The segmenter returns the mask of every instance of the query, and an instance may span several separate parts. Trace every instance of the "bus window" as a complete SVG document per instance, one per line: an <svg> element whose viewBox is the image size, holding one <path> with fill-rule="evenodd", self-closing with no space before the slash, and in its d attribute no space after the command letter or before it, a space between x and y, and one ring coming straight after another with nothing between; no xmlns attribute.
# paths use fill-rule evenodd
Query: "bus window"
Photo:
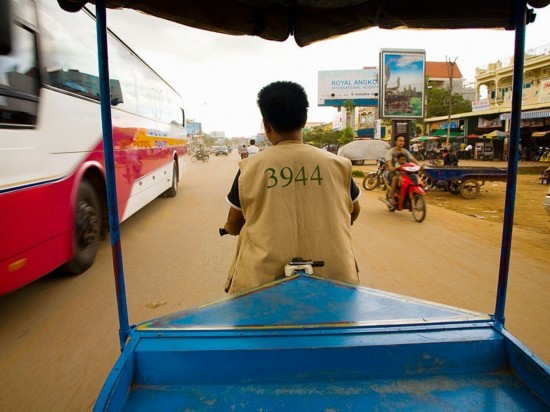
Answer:
<svg viewBox="0 0 550 412"><path fill-rule="evenodd" d="M93 99L99 100L99 76L96 55L97 51L95 27L95 23L89 15L83 12L73 14L69 19L58 6L56 2L42 1L40 10L39 21L41 26L42 52L47 75L45 83L57 88Z"/></svg>
<svg viewBox="0 0 550 412"><path fill-rule="evenodd" d="M0 56L0 124L17 125L36 125L36 120L39 84L39 73L37 59L35 35L30 31L16 24L12 30L13 42L11 54Z"/></svg>
<svg viewBox="0 0 550 412"><path fill-rule="evenodd" d="M113 106L133 113L137 112L138 108L136 84L135 72L139 66L136 63L136 58L134 54L120 43L109 36L109 57L110 63L109 67L111 82L111 101ZM119 97L114 92L113 83L119 83Z"/></svg>

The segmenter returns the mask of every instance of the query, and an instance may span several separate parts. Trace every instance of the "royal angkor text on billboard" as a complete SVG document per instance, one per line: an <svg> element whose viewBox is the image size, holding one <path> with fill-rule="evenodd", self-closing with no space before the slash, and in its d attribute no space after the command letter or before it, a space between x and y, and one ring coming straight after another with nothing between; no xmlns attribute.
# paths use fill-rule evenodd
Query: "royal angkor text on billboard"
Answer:
<svg viewBox="0 0 550 412"><path fill-rule="evenodd" d="M344 106L345 100L352 100L355 106L377 106L379 89L378 82L378 69L363 69L359 70L318 71L318 106L334 106L339 107Z"/></svg>

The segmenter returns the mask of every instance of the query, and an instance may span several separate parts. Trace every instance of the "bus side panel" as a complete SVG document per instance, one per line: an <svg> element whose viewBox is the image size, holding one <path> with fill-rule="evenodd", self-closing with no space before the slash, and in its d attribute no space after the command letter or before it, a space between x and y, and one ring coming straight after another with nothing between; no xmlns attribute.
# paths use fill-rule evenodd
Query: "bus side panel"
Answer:
<svg viewBox="0 0 550 412"><path fill-rule="evenodd" d="M75 178L71 178L34 187L14 191L0 195L0 215L3 221L2 232L0 239L0 295L7 293L22 286L51 271L70 259L73 253L72 234L73 219L72 214L72 206L69 201Z"/></svg>

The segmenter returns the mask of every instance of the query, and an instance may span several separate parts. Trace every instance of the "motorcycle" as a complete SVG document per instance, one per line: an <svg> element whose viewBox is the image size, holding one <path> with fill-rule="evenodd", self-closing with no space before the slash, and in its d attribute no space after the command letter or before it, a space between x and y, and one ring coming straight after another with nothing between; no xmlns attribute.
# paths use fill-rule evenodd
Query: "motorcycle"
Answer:
<svg viewBox="0 0 550 412"><path fill-rule="evenodd" d="M376 171L367 174L363 180L363 186L365 190L373 190L379 186L381 186L384 190L386 187L383 177L383 174L386 169L386 162L385 158L381 158L377 161L378 167Z"/></svg>
<svg viewBox="0 0 550 412"><path fill-rule="evenodd" d="M422 175L421 180L422 178L423 188L425 192L426 192L438 189L440 190L447 191L454 195L460 194L460 190L462 181L457 179L445 180L437 180L430 177L426 175Z"/></svg>
<svg viewBox="0 0 550 412"><path fill-rule="evenodd" d="M426 213L425 193L423 189L423 184L418 172L421 167L413 163L408 163L398 167L398 170L401 174L401 185L394 195L394 203L392 203L390 194L391 190L391 182L388 181L388 174L384 172L384 179L386 186L386 198L379 198L386 205L391 213L397 210L407 209L411 211L415 220L420 223L425 219Z"/></svg>
<svg viewBox="0 0 550 412"><path fill-rule="evenodd" d="M209 154L205 152L199 151L192 155L191 160L193 163L197 163L197 161L209 162Z"/></svg>

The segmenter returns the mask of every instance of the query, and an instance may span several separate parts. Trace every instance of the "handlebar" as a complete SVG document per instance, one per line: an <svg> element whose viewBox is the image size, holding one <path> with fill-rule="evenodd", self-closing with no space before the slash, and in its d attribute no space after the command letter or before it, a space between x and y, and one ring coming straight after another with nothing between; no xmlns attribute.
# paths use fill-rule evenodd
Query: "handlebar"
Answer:
<svg viewBox="0 0 550 412"><path fill-rule="evenodd" d="M324 267L324 261L320 261L306 260L300 257L294 257L289 263L290 266L310 265L313 267ZM226 235L229 233L224 229L226 228L219 228L218 231L219 231L219 235L222 236Z"/></svg>
<svg viewBox="0 0 550 412"><path fill-rule="evenodd" d="M303 258L299 257L294 257L289 263L290 266L309 265L313 267L324 267L324 261L320 261L304 260Z"/></svg>

